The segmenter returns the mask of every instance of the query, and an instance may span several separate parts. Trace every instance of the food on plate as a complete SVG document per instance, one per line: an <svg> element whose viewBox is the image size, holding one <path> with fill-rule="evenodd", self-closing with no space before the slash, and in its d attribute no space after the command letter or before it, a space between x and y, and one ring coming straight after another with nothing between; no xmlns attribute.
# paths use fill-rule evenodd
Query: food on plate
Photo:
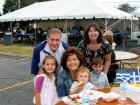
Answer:
<svg viewBox="0 0 140 105"><path fill-rule="evenodd" d="M76 98L78 99L82 99L81 98L78 94Z"/></svg>
<svg viewBox="0 0 140 105"><path fill-rule="evenodd" d="M71 99L76 100L76 99L80 99L82 98L78 95L71 97Z"/></svg>
<svg viewBox="0 0 140 105"><path fill-rule="evenodd" d="M82 98L78 95L73 95L75 96L69 96L70 99L75 102L79 102L81 99Z"/></svg>
<svg viewBox="0 0 140 105"><path fill-rule="evenodd" d="M82 81L81 81L78 83L78 87L82 87L86 84Z"/></svg>

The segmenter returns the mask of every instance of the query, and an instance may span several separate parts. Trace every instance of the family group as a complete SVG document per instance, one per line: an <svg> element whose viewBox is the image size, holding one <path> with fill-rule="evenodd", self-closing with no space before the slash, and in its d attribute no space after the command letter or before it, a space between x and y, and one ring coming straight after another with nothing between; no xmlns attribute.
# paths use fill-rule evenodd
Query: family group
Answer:
<svg viewBox="0 0 140 105"><path fill-rule="evenodd" d="M103 39L103 34L98 24L94 23L89 23L86 27L83 33L83 38L82 42L79 43L77 47L71 47L61 41L61 34L62 34L60 30L56 28L52 28L48 30L48 34L46 40L37 45L34 49L33 57L32 58L31 73L35 75L34 84L34 90L35 96L33 101L35 105L55 105L55 104L59 98L84 91L92 89L96 89L110 87L109 81L110 79L107 75L109 72L111 61L111 56L113 51L112 48L111 44L104 38Z"/></svg>

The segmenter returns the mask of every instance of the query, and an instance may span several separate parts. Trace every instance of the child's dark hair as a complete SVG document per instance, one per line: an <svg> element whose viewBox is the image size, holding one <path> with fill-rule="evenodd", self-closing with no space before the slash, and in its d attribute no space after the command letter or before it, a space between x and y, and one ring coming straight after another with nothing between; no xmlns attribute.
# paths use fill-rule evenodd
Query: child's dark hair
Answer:
<svg viewBox="0 0 140 105"><path fill-rule="evenodd" d="M96 65L100 64L103 65L103 59L99 57L94 57L91 62L91 65Z"/></svg>
<svg viewBox="0 0 140 105"><path fill-rule="evenodd" d="M55 73L57 73L58 65L57 61L55 57L50 55L51 56L46 56L43 61L42 63L41 72L39 73L44 73L45 74L49 77L47 73L46 73L44 68L43 67L44 63L45 65L46 60L51 59L53 59L55 63L55 65L56 67L54 72L55 78L57 74Z"/></svg>

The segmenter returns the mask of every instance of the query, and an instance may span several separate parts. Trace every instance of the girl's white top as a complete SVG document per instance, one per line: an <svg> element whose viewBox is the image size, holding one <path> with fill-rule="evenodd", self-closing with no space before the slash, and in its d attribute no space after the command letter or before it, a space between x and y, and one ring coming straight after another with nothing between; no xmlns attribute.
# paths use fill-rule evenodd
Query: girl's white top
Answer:
<svg viewBox="0 0 140 105"><path fill-rule="evenodd" d="M41 105L55 105L55 103L57 100L57 96L55 82L55 78L54 74L53 77L51 79L44 74L39 74L41 75L37 75L35 78L35 82L33 83L36 85L35 83L36 83L36 79L41 76L42 77L44 77L44 82L43 80L42 88L40 94L41 101ZM35 105L35 97L33 101L34 103Z"/></svg>

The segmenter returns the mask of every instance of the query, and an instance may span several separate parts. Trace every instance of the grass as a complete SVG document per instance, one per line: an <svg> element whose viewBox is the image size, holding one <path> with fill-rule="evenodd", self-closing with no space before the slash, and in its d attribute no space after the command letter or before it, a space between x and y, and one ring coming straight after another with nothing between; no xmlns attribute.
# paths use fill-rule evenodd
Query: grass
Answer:
<svg viewBox="0 0 140 105"><path fill-rule="evenodd" d="M5 46L4 44L0 44L0 53L4 53L17 54L22 56L31 57L32 57L34 46L30 46L21 44L18 44L14 45L14 44L10 46ZM138 55L137 62L140 67L140 55ZM110 86L115 87L119 87L119 84L114 83ZM127 66L126 64L125 66Z"/></svg>
<svg viewBox="0 0 140 105"><path fill-rule="evenodd" d="M22 55L23 56L32 57L32 53L33 53L34 46L30 46L21 44L18 44L14 45L14 44L10 46L5 46L4 44L0 44L0 52L5 53L9 53ZM140 67L140 54L137 59L137 62Z"/></svg>
<svg viewBox="0 0 140 105"><path fill-rule="evenodd" d="M29 46L20 44L14 45L6 46L2 44L0 44L0 53L6 53L15 54L28 57L32 57L34 46Z"/></svg>

